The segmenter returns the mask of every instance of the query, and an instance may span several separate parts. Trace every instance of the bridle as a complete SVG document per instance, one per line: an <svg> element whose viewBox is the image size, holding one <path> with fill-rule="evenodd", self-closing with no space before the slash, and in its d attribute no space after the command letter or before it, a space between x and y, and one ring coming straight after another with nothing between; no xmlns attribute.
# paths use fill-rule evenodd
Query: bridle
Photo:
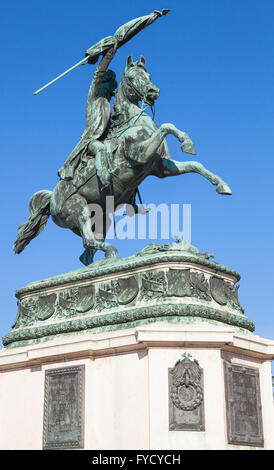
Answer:
<svg viewBox="0 0 274 470"><path fill-rule="evenodd" d="M144 103L146 98L148 94L149 89L149 85L147 85L145 90L143 94L137 89L130 78L126 76L124 76L124 80L126 81L127 86L128 86L133 89L134 92L139 99L140 102L141 100L143 104Z"/></svg>
<svg viewBox="0 0 274 470"><path fill-rule="evenodd" d="M148 83L143 94L139 91L128 77L124 75L125 76L121 79L126 81L126 85L131 88L134 92L136 96L140 98L139 101L142 101L140 113L129 118L119 123L119 127L123 126L129 122L129 125L110 137L105 140L110 140L121 137L122 134L135 125L138 120L145 111L150 107L152 112L152 118L155 123L155 109L154 104L150 106L151 105L146 104L145 106L145 101L148 94L150 87ZM118 181L114 172L111 172L112 174L110 186L110 195L114 196L113 179L116 179L115 183L121 186L122 193L119 198L120 201L122 201L126 193L131 192L131 190L134 195L134 191L138 195L141 205L142 203L141 196L138 187L138 183L136 187L136 181L134 177L125 187ZM149 167L143 170L139 178L143 179L150 172L151 168ZM110 162L107 162L109 169L110 171ZM115 229L115 216L114 214L114 231ZM123 81L120 85L124 86Z"/></svg>
<svg viewBox="0 0 274 470"><path fill-rule="evenodd" d="M131 122L129 126L125 128L120 132L118 131L115 135L108 138L105 140L111 140L117 138L118 138L127 130L133 126L144 112L150 107L150 108L152 112L152 118L155 123L155 107L154 102L151 106L145 103L150 87L148 84L143 94L137 89L129 78L126 75L121 79L126 81L127 85L128 86L132 88L137 97L139 97L139 101L141 101L141 104L140 113L136 115L134 115L125 120L120 123L119 122L119 127L123 127L127 123ZM123 81L122 81L121 85L124 86Z"/></svg>

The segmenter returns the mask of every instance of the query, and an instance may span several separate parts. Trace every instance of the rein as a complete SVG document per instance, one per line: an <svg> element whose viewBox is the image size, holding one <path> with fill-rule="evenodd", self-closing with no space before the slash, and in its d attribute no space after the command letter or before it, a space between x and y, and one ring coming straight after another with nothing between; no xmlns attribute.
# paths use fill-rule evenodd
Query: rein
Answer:
<svg viewBox="0 0 274 470"><path fill-rule="evenodd" d="M132 190L132 193L137 193L140 203L143 204L142 201L139 189L138 188L138 183L136 187L136 181L134 177L128 184L127 183L125 190L115 174L116 173L110 173L112 174L112 178L111 185L110 184L112 194L110 194L114 197L113 183L113 179L116 179L116 185L118 181L118 186L122 187L124 190L119 199L117 200L119 201L123 200L123 199L127 192ZM122 131L119 135L120 136L127 130L131 128L145 111L148 107L148 105L144 108L143 109L145 99L147 94L147 91L143 97L141 108L141 112L137 115L136 119L132 124ZM148 175L151 168L149 166L148 168L142 172L138 179L144 179L146 175ZM150 106L153 116L153 120L155 123L155 106ZM136 116L133 116L126 121L124 122L128 122L134 118ZM114 228L115 226L115 215L114 217ZM118 138L118 135L114 136ZM133 182L133 186L132 188L132 184Z"/></svg>
<svg viewBox="0 0 274 470"><path fill-rule="evenodd" d="M139 92L133 84L128 80L127 81L128 85L132 87L136 94L139 95L142 100L140 113L136 115L130 117L121 123L120 123L119 127L123 126L123 125L132 121L130 125L122 130L123 131L118 132L113 136L106 139L107 140L111 140L120 137L129 129L134 126L143 113L150 107L152 114L152 118L155 123L155 105L148 106L147 104L144 108L145 100L147 96L149 87L147 89L143 95ZM118 200L117 205L122 201L124 197L128 192L132 191L132 196L134 193L138 195L141 205L142 201L138 185L138 183L136 187L136 182L135 177L124 187L114 173L110 171L110 164L108 161L108 168L112 176L110 186L110 195L114 196L113 179L120 190L121 188L123 191L121 195ZM138 179L143 179L149 172L151 168L150 167L141 173ZM115 215L114 217L114 230L115 228Z"/></svg>

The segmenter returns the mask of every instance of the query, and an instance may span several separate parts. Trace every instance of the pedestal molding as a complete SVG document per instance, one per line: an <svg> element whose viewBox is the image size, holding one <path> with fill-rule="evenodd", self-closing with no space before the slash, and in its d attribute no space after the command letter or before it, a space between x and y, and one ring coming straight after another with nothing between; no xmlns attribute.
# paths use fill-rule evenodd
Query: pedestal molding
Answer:
<svg viewBox="0 0 274 470"><path fill-rule="evenodd" d="M234 352L258 359L269 360L274 360L274 342L251 334L241 335L233 329L222 329L218 327L206 330L201 328L191 329L190 325L188 329L183 329L179 324L177 329L165 324L160 327L139 327L127 331L109 332L98 334L90 334L90 338L81 338L81 335L53 340L37 345L28 346L24 348L9 349L5 348L0 353L0 371L20 367L30 367L34 365L60 360L71 360L83 358L89 358L93 360L100 357L144 351L153 348L193 348L219 348L223 351Z"/></svg>

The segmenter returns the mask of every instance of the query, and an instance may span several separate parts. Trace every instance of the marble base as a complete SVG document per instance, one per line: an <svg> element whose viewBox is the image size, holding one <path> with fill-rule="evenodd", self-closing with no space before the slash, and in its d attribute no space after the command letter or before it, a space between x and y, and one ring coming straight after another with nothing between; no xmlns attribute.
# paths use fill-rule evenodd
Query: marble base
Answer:
<svg viewBox="0 0 274 470"><path fill-rule="evenodd" d="M109 449L114 450L135 449L139 450L156 449L174 450L183 449L274 449L274 418L271 373L271 361L274 357L274 341L261 338L249 332L241 333L235 327L219 324L211 324L199 320L195 323L182 325L177 322L163 321L120 330L98 333L85 332L80 335L60 336L46 342L22 347L2 349L0 353L0 449L43 449L44 415L45 381L48 374L56 369L84 367L85 375L81 390L84 397L82 442L84 449ZM259 377L263 438L263 446L228 444L227 409L225 382L225 365L228 363L258 370ZM189 352L203 370L203 382L204 430L170 430L169 405L169 371L184 354Z"/></svg>

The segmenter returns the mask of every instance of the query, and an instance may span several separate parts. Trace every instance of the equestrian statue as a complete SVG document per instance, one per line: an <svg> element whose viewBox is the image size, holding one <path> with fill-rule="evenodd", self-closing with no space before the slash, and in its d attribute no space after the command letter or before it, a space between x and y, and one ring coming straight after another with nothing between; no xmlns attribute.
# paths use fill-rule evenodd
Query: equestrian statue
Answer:
<svg viewBox="0 0 274 470"><path fill-rule="evenodd" d="M120 205L131 204L137 212L136 197L138 187L144 179L151 175L161 178L193 172L198 173L207 179L216 189L219 194L228 195L232 194L228 184L197 161L176 161L170 157L165 137L171 133L179 140L183 152L196 155L194 145L187 133L180 130L170 123L163 124L158 128L146 109L153 106L159 95L160 90L152 83L147 68L145 58L141 56L140 60L134 61L129 55L117 92L116 74L108 68L117 50L141 30L169 12L169 10L161 10L133 20L121 26L113 36L106 37L88 49L84 59L69 70L82 63L94 64L102 56L94 74L88 95L86 109L86 128L80 140L58 173L60 180L53 191L43 190L36 192L30 200L28 221L18 228L18 235L14 245L14 253L20 253L32 239L43 230L50 215L58 226L70 229L82 239L85 250L80 259L84 265L92 264L94 255L97 250L104 250L106 258L118 257L116 248L104 240L112 220L106 202L108 196L113 196L115 209ZM94 204L100 205L104 215L102 226L94 224L90 207ZM113 110L109 102L114 95Z"/></svg>

